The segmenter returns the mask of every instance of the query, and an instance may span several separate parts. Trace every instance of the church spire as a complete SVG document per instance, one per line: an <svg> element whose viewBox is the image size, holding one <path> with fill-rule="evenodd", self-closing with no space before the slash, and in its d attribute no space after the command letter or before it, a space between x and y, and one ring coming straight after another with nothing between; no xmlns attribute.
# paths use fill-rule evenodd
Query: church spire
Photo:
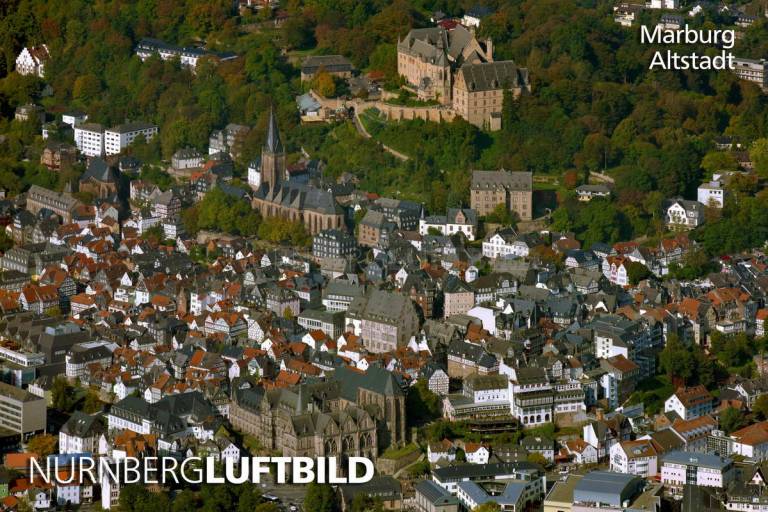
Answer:
<svg viewBox="0 0 768 512"><path fill-rule="evenodd" d="M270 108L270 112L265 149L272 153L279 153L283 151L276 119L274 113L274 108Z"/></svg>

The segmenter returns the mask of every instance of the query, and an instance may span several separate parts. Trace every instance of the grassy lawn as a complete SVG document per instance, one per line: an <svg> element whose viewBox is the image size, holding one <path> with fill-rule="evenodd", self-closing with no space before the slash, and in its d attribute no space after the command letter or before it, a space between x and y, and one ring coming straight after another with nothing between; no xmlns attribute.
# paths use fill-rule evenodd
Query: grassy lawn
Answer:
<svg viewBox="0 0 768 512"><path fill-rule="evenodd" d="M393 459L400 459L420 450L419 446L415 444L411 444L401 447L392 447L386 450L381 456L382 458Z"/></svg>
<svg viewBox="0 0 768 512"><path fill-rule="evenodd" d="M374 137L380 130L388 124L386 119L382 117L380 111L374 108L370 108L359 114L360 119L366 130Z"/></svg>

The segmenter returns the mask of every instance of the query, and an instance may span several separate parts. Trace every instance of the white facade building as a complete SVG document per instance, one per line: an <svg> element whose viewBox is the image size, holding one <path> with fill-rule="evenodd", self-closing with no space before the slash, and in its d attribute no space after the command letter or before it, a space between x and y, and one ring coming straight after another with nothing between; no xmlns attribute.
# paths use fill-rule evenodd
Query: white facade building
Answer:
<svg viewBox="0 0 768 512"><path fill-rule="evenodd" d="M74 138L77 149L83 154L87 156L102 156L104 153L104 130L102 126L98 124L79 124L74 127Z"/></svg>
<svg viewBox="0 0 768 512"><path fill-rule="evenodd" d="M724 490L735 477L736 471L732 460L715 455L703 453L692 453L680 451L671 451L663 456L661 462L661 480L664 485L675 493L680 493L685 485L694 485L700 487L710 487Z"/></svg>
<svg viewBox="0 0 768 512"><path fill-rule="evenodd" d="M651 440L637 440L635 441L626 441L619 443L613 445L610 450L610 470L614 472L636 475L645 478L655 477L658 473L658 456Z"/></svg>
<svg viewBox="0 0 768 512"><path fill-rule="evenodd" d="M45 63L49 58L48 47L44 44L37 47L24 47L16 59L16 71L21 75L35 75L43 79L45 71Z"/></svg>
<svg viewBox="0 0 768 512"><path fill-rule="evenodd" d="M430 230L436 230L442 234L447 236L451 236L458 233L464 233L468 240L475 240L477 225L477 215L474 209L466 209L448 208L446 216L434 216L422 217L419 222L419 233L423 236L428 235Z"/></svg>
<svg viewBox="0 0 768 512"><path fill-rule="evenodd" d="M104 133L104 152L108 155L120 154L124 149L131 145L139 135L143 135L146 141L150 141L158 132L158 126L145 123L128 123L108 129Z"/></svg>
<svg viewBox="0 0 768 512"><path fill-rule="evenodd" d="M723 184L718 180L714 180L700 185L697 190L697 201L705 206L722 209L724 205L725 190Z"/></svg>
<svg viewBox="0 0 768 512"><path fill-rule="evenodd" d="M650 0L650 3L647 5L652 9L664 9L675 10L680 8L680 0Z"/></svg>

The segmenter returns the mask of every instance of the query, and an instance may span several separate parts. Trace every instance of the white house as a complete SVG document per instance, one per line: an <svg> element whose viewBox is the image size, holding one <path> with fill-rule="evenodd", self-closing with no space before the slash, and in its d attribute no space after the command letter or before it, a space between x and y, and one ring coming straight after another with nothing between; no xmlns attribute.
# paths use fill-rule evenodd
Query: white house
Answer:
<svg viewBox="0 0 768 512"><path fill-rule="evenodd" d="M450 236L460 232L464 234L468 240L475 240L477 225L477 214L475 210L471 209L448 208L446 216L434 216L422 217L419 222L419 233L423 236L429 234L430 229L435 230L444 235Z"/></svg>
<svg viewBox="0 0 768 512"><path fill-rule="evenodd" d="M625 441L612 445L610 452L610 470L616 472L627 474L631 474L647 478L656 476L658 472L658 456L652 440L645 440Z"/></svg>
<svg viewBox="0 0 768 512"><path fill-rule="evenodd" d="M503 229L487 237L482 244L482 255L489 258L514 257L524 258L529 256L530 250L538 244L537 238L531 234L519 235L512 229Z"/></svg>
<svg viewBox="0 0 768 512"><path fill-rule="evenodd" d="M439 442L428 444L427 458L430 463L434 464L442 459L449 462L455 461L456 455L456 449L452 442L446 439Z"/></svg>
<svg viewBox="0 0 768 512"><path fill-rule="evenodd" d="M466 11L464 15L461 20L461 24L466 27L473 28L479 28L483 18L487 17L489 15L493 13L489 8L482 6L474 6Z"/></svg>
<svg viewBox="0 0 768 512"><path fill-rule="evenodd" d="M705 206L722 209L724 205L725 188L722 182L718 180L713 180L699 186L697 190L697 201Z"/></svg>
<svg viewBox="0 0 768 512"><path fill-rule="evenodd" d="M629 259L622 256L609 256L603 260L602 269L603 275L612 283L621 286L626 286L629 284L628 269Z"/></svg>
<svg viewBox="0 0 768 512"><path fill-rule="evenodd" d="M691 201L680 198L667 201L665 208L665 217L667 225L672 229L692 229L701 225L704 221L704 209L702 204L697 201Z"/></svg>
<svg viewBox="0 0 768 512"><path fill-rule="evenodd" d="M59 452L63 454L78 453L95 453L98 448L98 440L100 436L105 430L103 425L98 417L86 414L76 410L59 431Z"/></svg>
<svg viewBox="0 0 768 512"><path fill-rule="evenodd" d="M575 439L566 441L563 450L565 454L573 458L573 462L580 465L585 464L596 464L598 461L598 453L596 448L582 439Z"/></svg>
<svg viewBox="0 0 768 512"><path fill-rule="evenodd" d="M664 408L664 412L675 412L682 420L690 420L711 413L713 409L713 397L702 385L680 388L676 391L665 401Z"/></svg>
<svg viewBox="0 0 768 512"><path fill-rule="evenodd" d="M725 489L736 476L736 471L732 460L718 455L703 453L693 453L675 450L667 453L661 457L661 482L671 491L676 494L681 493L685 485L694 485L698 487L710 487L718 489Z"/></svg>
<svg viewBox="0 0 768 512"><path fill-rule="evenodd" d="M21 75L35 75L43 79L45 72L45 63L50 57L47 45L43 44L36 47L24 47L16 59L16 71Z"/></svg>
<svg viewBox="0 0 768 512"><path fill-rule="evenodd" d="M131 145L139 135L143 135L146 141L150 141L158 132L158 127L155 125L137 122L119 125L104 131L104 150L107 155L112 155L121 153L124 149Z"/></svg>
<svg viewBox="0 0 768 512"><path fill-rule="evenodd" d="M477 443L466 443L464 450L467 463L478 464L487 464L490 457L490 453L487 447Z"/></svg>
<svg viewBox="0 0 768 512"><path fill-rule="evenodd" d="M730 455L739 455L747 459L759 462L768 460L768 421L764 421L745 427L730 434L731 444Z"/></svg>

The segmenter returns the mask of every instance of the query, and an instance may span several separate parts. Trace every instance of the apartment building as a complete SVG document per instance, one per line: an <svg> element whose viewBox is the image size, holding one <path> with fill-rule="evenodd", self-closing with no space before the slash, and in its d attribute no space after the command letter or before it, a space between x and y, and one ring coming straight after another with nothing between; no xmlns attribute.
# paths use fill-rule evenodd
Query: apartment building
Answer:
<svg viewBox="0 0 768 512"><path fill-rule="evenodd" d="M718 489L725 489L736 476L736 470L731 459L711 454L682 452L684 451L672 451L661 457L661 481L668 489L677 494L681 493L685 485L692 485L700 487L710 487Z"/></svg>
<svg viewBox="0 0 768 512"><path fill-rule="evenodd" d="M135 122L119 125L104 131L104 152L108 155L118 154L133 143L136 138L143 134L146 141L150 141L158 132L158 126L140 122Z"/></svg>
<svg viewBox="0 0 768 512"><path fill-rule="evenodd" d="M768 61L764 59L757 60L741 58L735 58L733 71L740 79L753 82L764 90L768 90Z"/></svg>
<svg viewBox="0 0 768 512"><path fill-rule="evenodd" d="M102 125L94 123L75 124L74 131L74 138L77 149L83 154L90 157L97 156L102 156L104 152L104 129Z"/></svg>
<svg viewBox="0 0 768 512"><path fill-rule="evenodd" d="M20 434L26 435L46 431L46 400L14 386L0 382L0 426Z"/></svg>

